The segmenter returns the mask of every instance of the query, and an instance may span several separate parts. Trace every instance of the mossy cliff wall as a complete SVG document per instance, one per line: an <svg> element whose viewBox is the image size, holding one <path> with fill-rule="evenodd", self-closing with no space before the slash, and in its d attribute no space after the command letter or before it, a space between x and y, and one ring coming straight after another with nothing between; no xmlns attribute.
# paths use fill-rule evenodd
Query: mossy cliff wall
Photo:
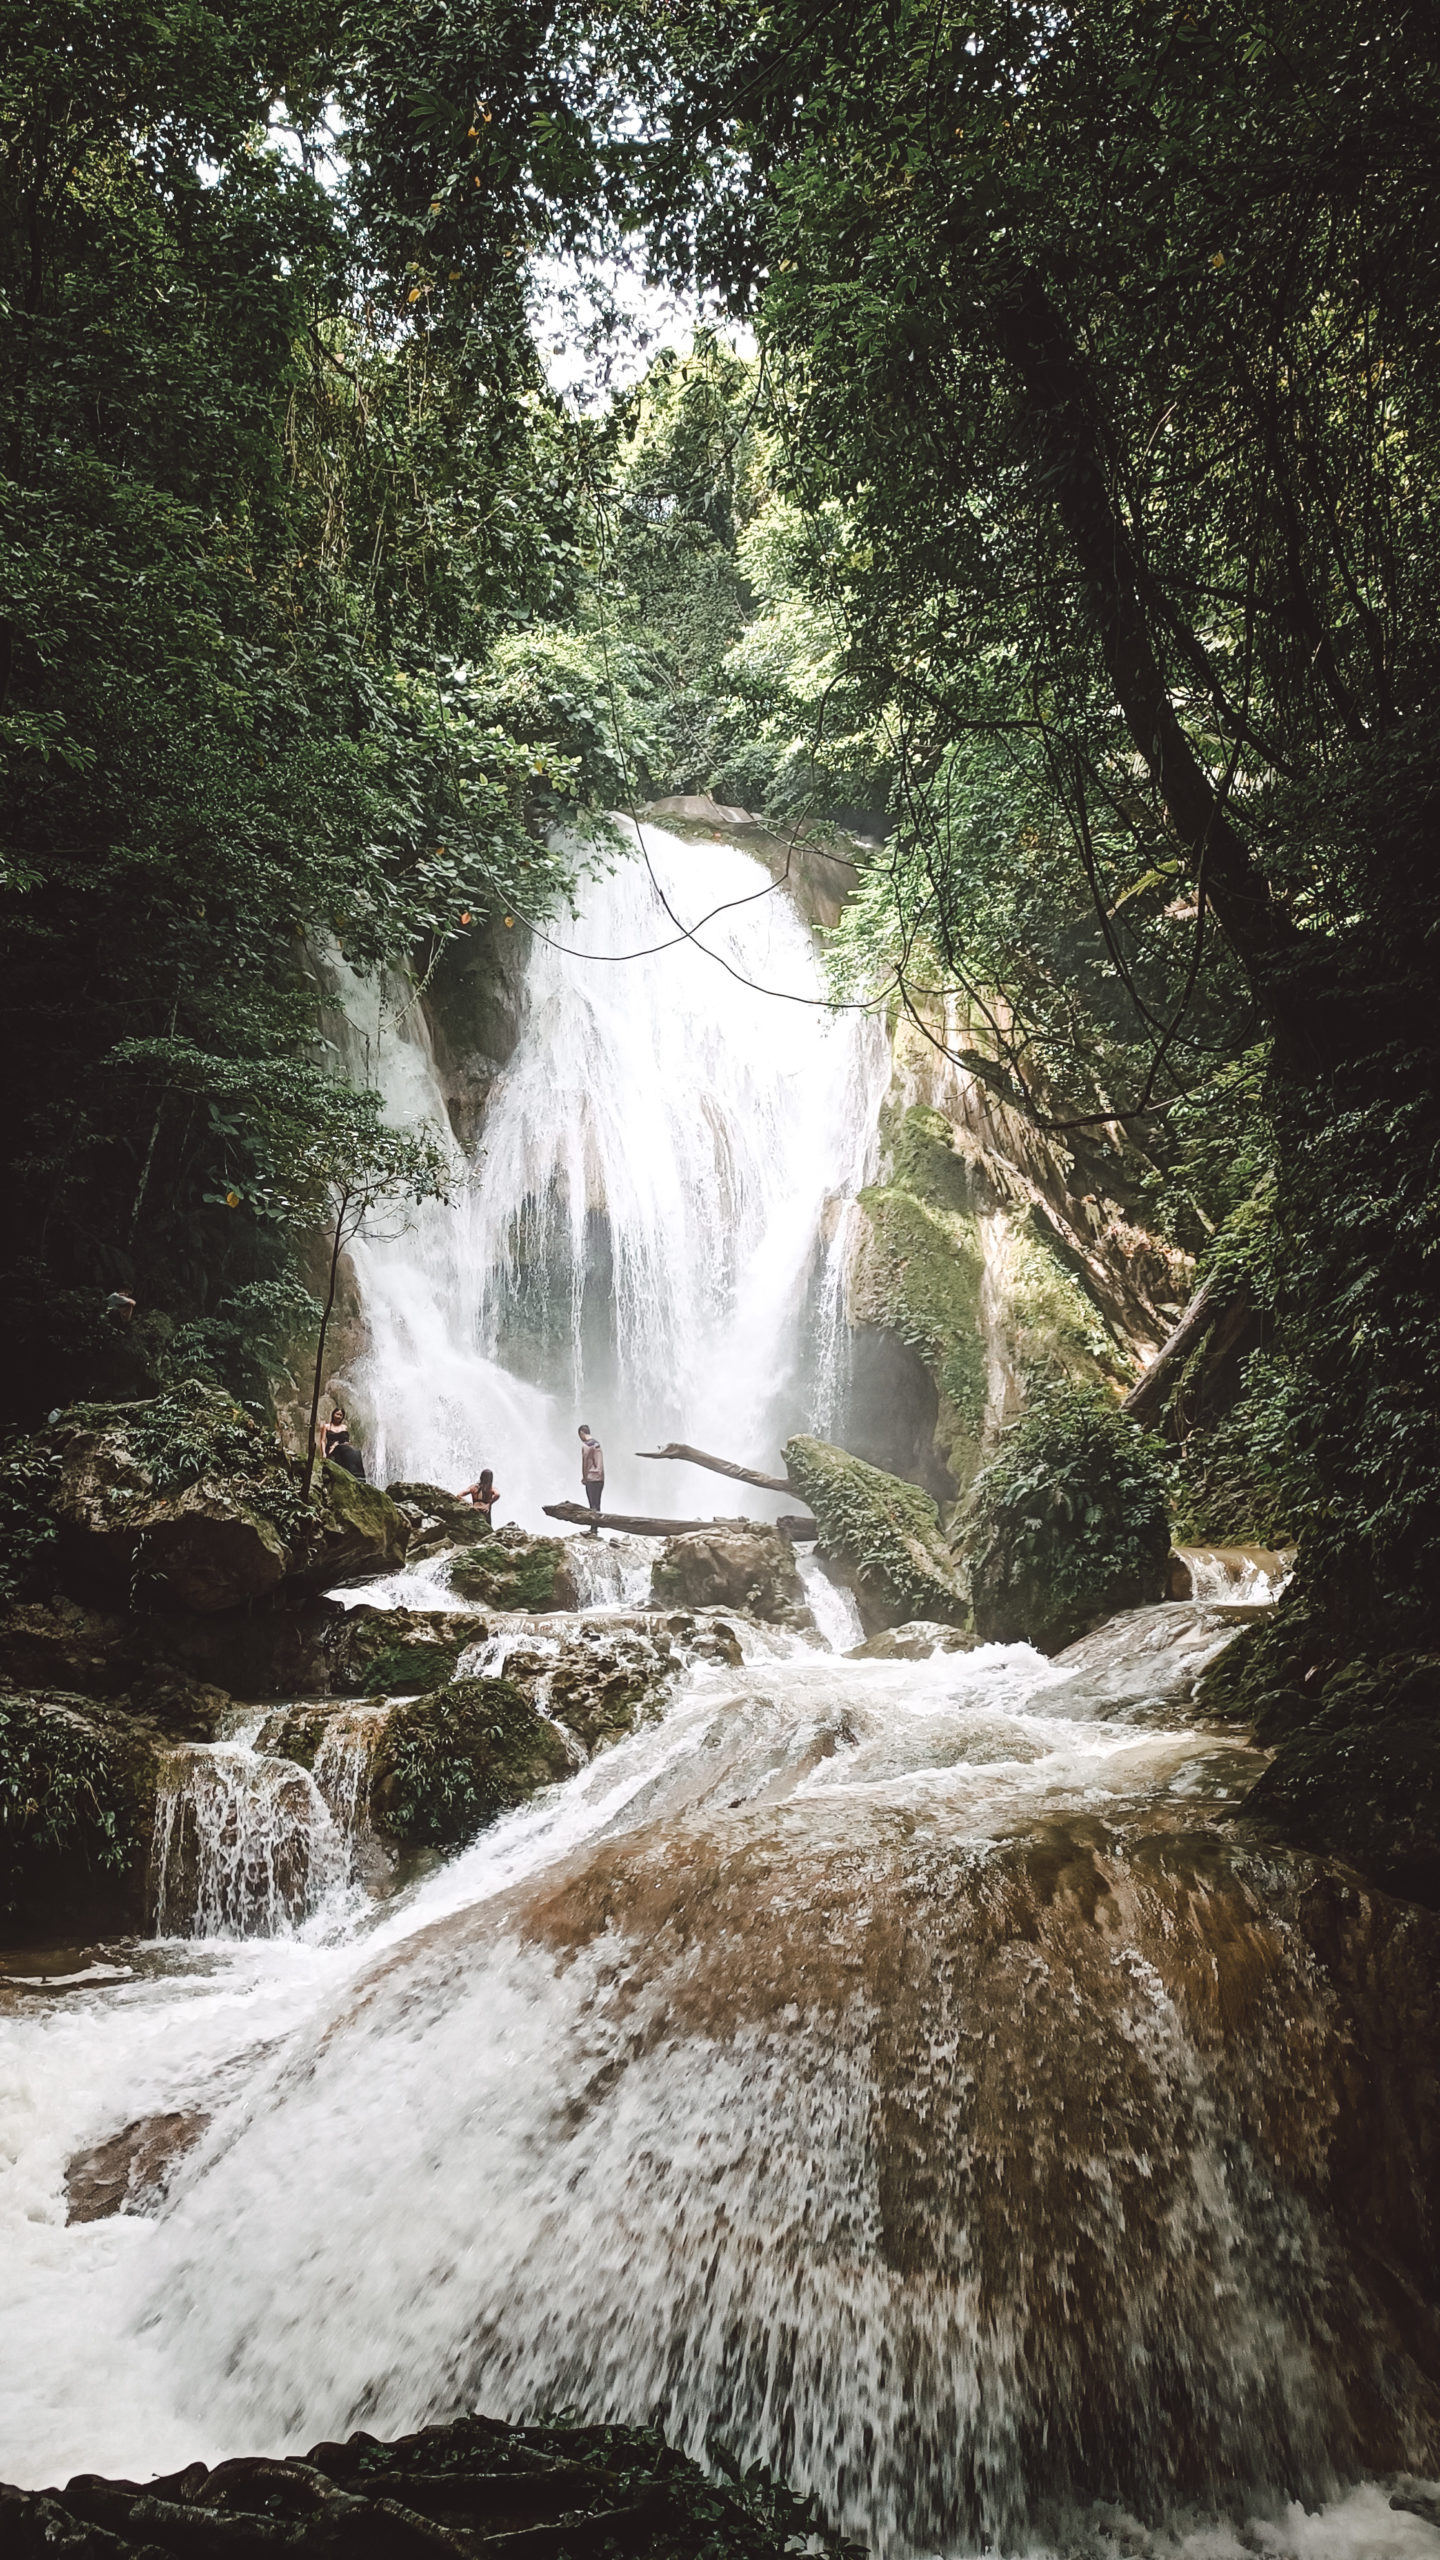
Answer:
<svg viewBox="0 0 1440 2560"><path fill-rule="evenodd" d="M860 1456L921 1483L943 1503L963 1496L1006 1424L1020 1412L1029 1380L1070 1378L1124 1392L1173 1324L1189 1290L1185 1262L1135 1223L1125 1204L1103 1194L1089 1160L1029 1129L904 1022L894 1034L894 1074L880 1120L878 1178L862 1191L848 1305L854 1352L850 1406L841 1436Z"/></svg>

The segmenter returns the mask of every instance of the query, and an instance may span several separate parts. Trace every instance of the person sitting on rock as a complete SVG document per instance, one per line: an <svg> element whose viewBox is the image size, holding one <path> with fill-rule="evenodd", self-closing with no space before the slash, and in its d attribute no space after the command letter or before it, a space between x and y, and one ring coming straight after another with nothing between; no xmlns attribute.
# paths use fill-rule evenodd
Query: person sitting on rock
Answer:
<svg viewBox="0 0 1440 2560"><path fill-rule="evenodd" d="M322 1455L331 1462L340 1466L361 1482L366 1481L366 1469L361 1451L350 1441L348 1421L342 1408L336 1403L329 1420L322 1428Z"/></svg>
<svg viewBox="0 0 1440 2560"><path fill-rule="evenodd" d="M475 1483L462 1489L455 1497L457 1501L469 1503L475 1510L483 1513L487 1523L493 1527L493 1508L499 1497L494 1481L493 1470L487 1468L482 1470Z"/></svg>
<svg viewBox="0 0 1440 2560"><path fill-rule="evenodd" d="M602 1511L605 1474L603 1451L601 1444L591 1433L588 1425L581 1425L578 1432L581 1443L581 1481L592 1513L598 1514ZM598 1527L593 1521L588 1534L598 1537Z"/></svg>

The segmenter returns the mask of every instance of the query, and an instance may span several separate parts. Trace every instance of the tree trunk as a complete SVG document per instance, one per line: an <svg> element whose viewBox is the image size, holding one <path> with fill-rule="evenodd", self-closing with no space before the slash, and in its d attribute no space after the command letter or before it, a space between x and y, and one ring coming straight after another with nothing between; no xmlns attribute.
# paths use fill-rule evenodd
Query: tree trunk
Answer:
<svg viewBox="0 0 1440 2560"><path fill-rule="evenodd" d="M666 1538L715 1530L755 1530L773 1525L744 1518L691 1520L591 1512L587 1506L571 1502L542 1506L546 1516L583 1526L608 1529L622 1534ZM819 1536L816 1524L807 1520L791 1520L785 1530L790 1537L810 1538Z"/></svg>
<svg viewBox="0 0 1440 2560"><path fill-rule="evenodd" d="M321 1319L313 1381L307 1448L302 1487L304 1497L308 1502L313 1484L318 1410L323 1381L325 1352L328 1329L337 1291L338 1263L342 1245L343 1219L349 1196L343 1194L336 1215L329 1269L328 1291Z"/></svg>
<svg viewBox="0 0 1440 2560"><path fill-rule="evenodd" d="M990 309L1003 354L1024 395L1041 463L1084 577L1115 699L1163 802L1173 833L1269 1019L1317 1063L1317 1024L1300 984L1301 939L1276 901L1181 724L1146 618L1143 574L1108 485L1096 408L1084 366L1065 323L1033 269L1018 267Z"/></svg>
<svg viewBox="0 0 1440 2560"><path fill-rule="evenodd" d="M663 1449L635 1453L642 1457L687 1462L759 1488L781 1492L797 1492L801 1490L788 1480L757 1471L706 1453L685 1444L667 1444Z"/></svg>

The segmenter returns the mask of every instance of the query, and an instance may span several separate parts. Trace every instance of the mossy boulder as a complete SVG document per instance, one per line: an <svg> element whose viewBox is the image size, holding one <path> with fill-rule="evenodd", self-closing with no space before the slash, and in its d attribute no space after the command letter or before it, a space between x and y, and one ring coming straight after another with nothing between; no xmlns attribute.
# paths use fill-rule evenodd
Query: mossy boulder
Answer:
<svg viewBox="0 0 1440 2560"><path fill-rule="evenodd" d="M422 1550L446 1543L468 1545L488 1540L496 1534L487 1515L445 1489L424 1481L400 1480L385 1488L391 1501L418 1514L427 1526L419 1541Z"/></svg>
<svg viewBox="0 0 1440 2560"><path fill-rule="evenodd" d="M449 1566L451 1584L463 1597L500 1612L543 1612L576 1607L577 1596L563 1539L538 1537L509 1525L480 1543Z"/></svg>
<svg viewBox="0 0 1440 2560"><path fill-rule="evenodd" d="M79 1404L57 1414L41 1433L6 1453L6 1490L25 1480L53 1535L43 1554L43 1566L72 1597L213 1615L364 1571L390 1570L404 1561L409 1525L383 1493L329 1464L321 1469L309 1502L274 1433L224 1391L193 1380L150 1400L128 1405Z"/></svg>
<svg viewBox="0 0 1440 2560"><path fill-rule="evenodd" d="M484 1640L490 1632L490 1619L477 1613L381 1609L362 1604L350 1610L331 1641L332 1687L339 1696L429 1692L452 1679L466 1650Z"/></svg>
<svg viewBox="0 0 1440 2560"><path fill-rule="evenodd" d="M793 1549L777 1529L751 1521L723 1522L667 1540L651 1571L651 1601L655 1609L724 1607L766 1622L813 1630L814 1622L799 1575Z"/></svg>
<svg viewBox="0 0 1440 2560"><path fill-rule="evenodd" d="M76 1695L0 1689L0 1914L25 1921L97 1914L113 1923L137 1914L150 1837L163 1738L154 1726L117 1706L101 1707Z"/></svg>
<svg viewBox="0 0 1440 2560"><path fill-rule="evenodd" d="M784 1453L787 1474L804 1498L817 1523L826 1560L851 1583L867 1634L920 1618L962 1626L968 1615L965 1597L943 1537L937 1505L927 1493L823 1441L803 1434L787 1442Z"/></svg>
<svg viewBox="0 0 1440 2560"><path fill-rule="evenodd" d="M1026 1414L1003 1435L998 1455L976 1480L963 1524L962 1538L976 1631L984 1641L1030 1643L1049 1654L1060 1651L1106 1617L1165 1597L1170 1541L1162 1454L1099 1386L1056 1380L1038 1390Z"/></svg>
<svg viewBox="0 0 1440 2560"><path fill-rule="evenodd" d="M468 1678L392 1708L372 1765L371 1816L376 1828L401 1841L420 1846L451 1847L464 1843L500 1814L522 1803L544 1786L568 1775L582 1756L512 1681L502 1678Z"/></svg>

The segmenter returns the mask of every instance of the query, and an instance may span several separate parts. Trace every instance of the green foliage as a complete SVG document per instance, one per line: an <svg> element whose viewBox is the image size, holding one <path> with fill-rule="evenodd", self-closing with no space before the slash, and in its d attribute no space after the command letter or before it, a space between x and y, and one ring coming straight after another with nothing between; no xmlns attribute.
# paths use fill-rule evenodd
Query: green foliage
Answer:
<svg viewBox="0 0 1440 2560"><path fill-rule="evenodd" d="M65 1409L31 1444L38 1452L52 1452L77 1433L114 1430L157 1495L177 1495L203 1480L220 1480L247 1509L271 1523L288 1548L302 1543L310 1518L304 1496L272 1427L223 1392L200 1380L188 1380L152 1399L129 1405L79 1403Z"/></svg>
<svg viewBox="0 0 1440 2560"><path fill-rule="evenodd" d="M1058 1651L1099 1617L1161 1597L1170 1540L1161 1448L1125 1417L1101 1387L1057 1380L1038 1387L1025 1414L1004 1433L997 1458L975 1479L962 1533L977 1632L988 1641L1031 1641L1043 1650Z"/></svg>
<svg viewBox="0 0 1440 2560"><path fill-rule="evenodd" d="M470 1678L392 1708L373 1765L371 1804L378 1826L398 1837L422 1845L455 1846L502 1813L527 1800L538 1788L568 1774L572 1762L560 1732L533 1708L514 1684L503 1679Z"/></svg>
<svg viewBox="0 0 1440 2560"><path fill-rule="evenodd" d="M410 1643L392 1644L376 1654L365 1666L359 1686L362 1694L379 1695L393 1691L430 1692L452 1679L463 1647L460 1643Z"/></svg>
<svg viewBox="0 0 1440 2560"><path fill-rule="evenodd" d="M123 1773L110 1743L71 1702L0 1692L0 1912L16 1912L48 1878L76 1865L103 1873L123 1872L132 1848Z"/></svg>
<svg viewBox="0 0 1440 2560"><path fill-rule="evenodd" d="M1189 1434L1176 1467L1171 1492L1173 1537L1178 1544L1287 1546L1293 1539L1292 1515L1301 1496L1294 1465L1297 1393L1293 1372L1271 1354L1256 1351L1246 1360L1239 1398L1216 1421Z"/></svg>
<svg viewBox="0 0 1440 2560"><path fill-rule="evenodd" d="M56 1469L53 1451L37 1440L11 1433L0 1450L0 1606L7 1606L44 1588L57 1543L57 1528L48 1508L55 1484Z"/></svg>
<svg viewBox="0 0 1440 2560"><path fill-rule="evenodd" d="M785 1468L818 1523L822 1545L856 1572L862 1592L891 1623L919 1617L943 1623L963 1623L966 1613L940 1529L938 1508L929 1494L825 1442L802 1434L785 1443Z"/></svg>

